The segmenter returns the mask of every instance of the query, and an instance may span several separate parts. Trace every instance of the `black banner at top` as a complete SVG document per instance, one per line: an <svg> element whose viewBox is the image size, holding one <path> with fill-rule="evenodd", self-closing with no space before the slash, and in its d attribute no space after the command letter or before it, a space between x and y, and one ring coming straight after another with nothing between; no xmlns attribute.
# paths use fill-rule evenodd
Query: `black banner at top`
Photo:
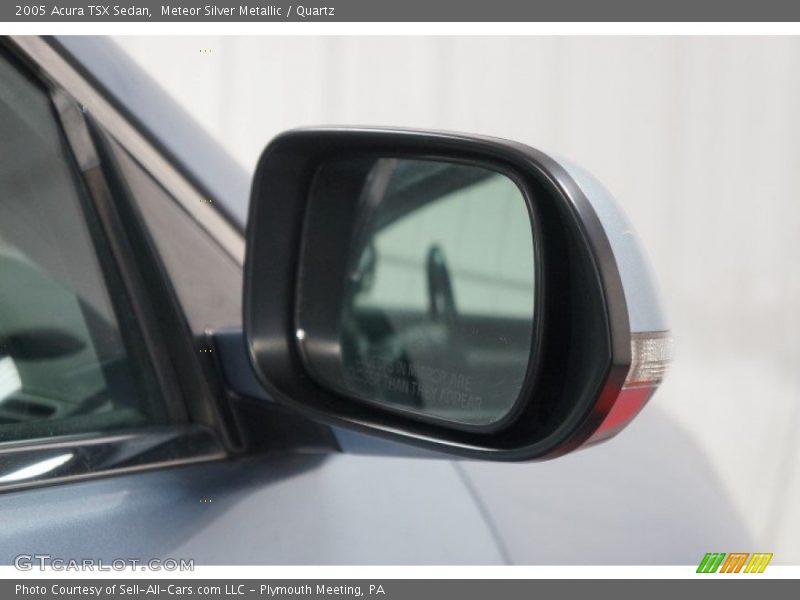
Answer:
<svg viewBox="0 0 800 600"><path fill-rule="evenodd" d="M0 21L7 22L280 22L284 21L329 22L759 22L800 21L800 2L793 0L648 0L328 0L311 0L300 2L277 0L254 0L238 2L234 0L127 0L107 2L100 0L11 0L0 3Z"/></svg>

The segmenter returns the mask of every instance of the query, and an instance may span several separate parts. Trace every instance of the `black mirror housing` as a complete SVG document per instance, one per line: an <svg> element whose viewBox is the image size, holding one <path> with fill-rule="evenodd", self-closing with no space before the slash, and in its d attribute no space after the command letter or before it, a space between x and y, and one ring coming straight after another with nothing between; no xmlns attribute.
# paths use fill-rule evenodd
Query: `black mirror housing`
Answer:
<svg viewBox="0 0 800 600"><path fill-rule="evenodd" d="M604 432L632 366L632 337L623 285L607 234L588 198L560 162L528 146L499 139L450 133L383 129L320 128L295 130L282 134L269 144L260 158L253 183L247 231L244 303L244 332L250 360L259 381L271 399L326 424L341 426L462 457L501 460L549 459L614 434L627 420ZM347 165L368 164L387 157L393 160L425 161L472 166L504 175L516 184L527 207L535 250L535 309L532 315L533 331L517 398L506 413L486 423L456 422L374 401L341 385L342 343L338 315L342 314L348 261L352 262L353 248L361 207L348 199L358 195L360 176L325 167L335 160L352 159Z"/></svg>

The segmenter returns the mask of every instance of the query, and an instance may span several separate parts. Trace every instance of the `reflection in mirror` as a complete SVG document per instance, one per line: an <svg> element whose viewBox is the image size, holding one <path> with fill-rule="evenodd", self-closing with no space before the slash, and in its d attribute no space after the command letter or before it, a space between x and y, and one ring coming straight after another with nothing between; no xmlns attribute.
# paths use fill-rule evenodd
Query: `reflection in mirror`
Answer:
<svg viewBox="0 0 800 600"><path fill-rule="evenodd" d="M488 426L504 418L513 409L526 376L533 337L535 260L531 221L526 201L517 185L508 176L482 167L437 161L383 158L369 163L357 203L339 327L341 351L341 378L337 383L348 395L461 425ZM347 159L338 160L343 171L348 171Z"/></svg>

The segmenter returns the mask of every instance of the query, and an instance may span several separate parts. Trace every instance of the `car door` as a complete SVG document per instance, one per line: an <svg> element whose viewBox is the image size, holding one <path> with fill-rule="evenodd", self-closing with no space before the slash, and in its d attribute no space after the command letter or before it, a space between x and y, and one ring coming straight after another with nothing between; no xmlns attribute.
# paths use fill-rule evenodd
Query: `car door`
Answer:
<svg viewBox="0 0 800 600"><path fill-rule="evenodd" d="M463 472L448 462L331 456L324 429L232 396L223 385L205 329L237 324L242 272L161 185L168 172L152 172L51 77L47 68L8 43L0 55L0 152L0 513L3 523L1 563L24 567L49 561L93 559L139 561L153 568L190 568L192 563L494 563L506 560L494 535L464 481Z"/></svg>

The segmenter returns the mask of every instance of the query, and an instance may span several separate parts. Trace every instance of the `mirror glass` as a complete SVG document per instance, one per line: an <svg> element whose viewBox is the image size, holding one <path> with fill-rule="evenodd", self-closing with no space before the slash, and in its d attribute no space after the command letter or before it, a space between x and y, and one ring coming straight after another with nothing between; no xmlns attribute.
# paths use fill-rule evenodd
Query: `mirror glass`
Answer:
<svg viewBox="0 0 800 600"><path fill-rule="evenodd" d="M437 419L469 426L488 426L508 415L517 401L528 369L533 337L535 262L531 217L521 190L509 176L483 167L432 160L383 158L375 160L339 159L327 172L360 173L359 185L351 186L354 194L349 246L337 329L339 365L337 375L321 375L350 396Z"/></svg>

